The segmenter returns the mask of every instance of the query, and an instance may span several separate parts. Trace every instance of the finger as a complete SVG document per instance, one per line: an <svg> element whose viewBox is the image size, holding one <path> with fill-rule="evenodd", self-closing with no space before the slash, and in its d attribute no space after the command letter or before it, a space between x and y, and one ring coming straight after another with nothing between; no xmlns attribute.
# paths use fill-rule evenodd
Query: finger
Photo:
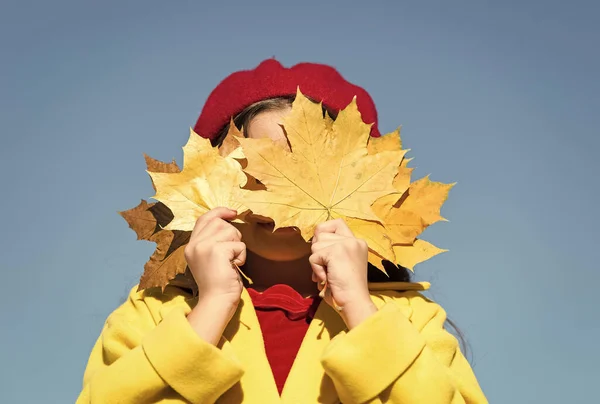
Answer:
<svg viewBox="0 0 600 404"><path fill-rule="evenodd" d="M318 290L321 291L324 287L326 282L322 281L319 280L315 272L313 271L311 275L311 277L312 281L316 283L317 285Z"/></svg>
<svg viewBox="0 0 600 404"><path fill-rule="evenodd" d="M237 241L237 242L241 241L241 234L239 230L229 224L227 227L221 228L221 230L215 233L212 239L217 242Z"/></svg>
<svg viewBox="0 0 600 404"><path fill-rule="evenodd" d="M214 219L231 220L237 216L237 211L222 207L220 207L211 210L201 216L197 219L190 238L192 239L197 237L199 233L201 233L208 223L212 222Z"/></svg>
<svg viewBox="0 0 600 404"><path fill-rule="evenodd" d="M238 241L231 241L229 242L225 242L221 243L221 247L225 249L228 253L228 257L229 261L236 265L241 266L245 264L247 255L247 252L245 243Z"/></svg>
<svg viewBox="0 0 600 404"><path fill-rule="evenodd" d="M190 237L193 238L197 236L207 224L215 218L219 218L225 220L230 220L234 219L237 215L237 211L228 208L222 207L217 208L213 209L202 215L197 219L194 228Z"/></svg>
<svg viewBox="0 0 600 404"><path fill-rule="evenodd" d="M323 292L321 292L323 295L323 299L332 307L337 311L340 312L343 310L343 306L339 306L336 301L334 296L333 295L331 288L327 287Z"/></svg>
<svg viewBox="0 0 600 404"><path fill-rule="evenodd" d="M327 274L326 270L327 264L327 257L323 254L318 253L316 254L312 254L309 258L309 262L313 271L313 273L318 282L324 284L327 280Z"/></svg>
<svg viewBox="0 0 600 404"><path fill-rule="evenodd" d="M201 242L206 241L216 242L233 241L241 241L241 232L231 224L219 218L214 218L207 224L206 224L201 232L197 234L196 238Z"/></svg>
<svg viewBox="0 0 600 404"><path fill-rule="evenodd" d="M332 220L321 223L315 227L315 234L319 235L322 233L332 233L348 237L354 237L352 232L344 221L340 218Z"/></svg>
<svg viewBox="0 0 600 404"><path fill-rule="evenodd" d="M311 278L313 282L322 286L323 286L323 281L317 277L317 273L316 275L315 271L312 271L311 276Z"/></svg>
<svg viewBox="0 0 600 404"><path fill-rule="evenodd" d="M316 253L317 251L322 250L338 243L340 242L338 241L321 241L311 244L311 251L312 253Z"/></svg>
<svg viewBox="0 0 600 404"><path fill-rule="evenodd" d="M314 243L324 241L339 241L348 238L348 237L342 235L331 233L324 232L324 233L315 234L315 235L312 239L312 243Z"/></svg>
<svg viewBox="0 0 600 404"><path fill-rule="evenodd" d="M319 292L319 297L323 299L326 303L333 307L331 292L331 290L328 286L326 282L325 284L319 286L320 294Z"/></svg>

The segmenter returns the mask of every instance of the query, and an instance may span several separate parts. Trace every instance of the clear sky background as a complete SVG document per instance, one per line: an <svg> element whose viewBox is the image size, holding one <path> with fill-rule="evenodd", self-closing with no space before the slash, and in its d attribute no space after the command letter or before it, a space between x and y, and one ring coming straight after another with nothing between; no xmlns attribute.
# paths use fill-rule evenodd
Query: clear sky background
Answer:
<svg viewBox="0 0 600 404"><path fill-rule="evenodd" d="M428 228L424 238L451 251L416 267L416 278L432 282L432 293L465 332L473 351L473 367L491 403L545 403L588 402L597 395L600 330L597 297L598 216L600 53L599 3L576 1L420 1L213 1L102 1L1 1L0 6L0 110L1 254L0 401L8 403L66 403L76 401L88 355L104 321L137 282L154 244L138 241L118 213L153 195L142 152L163 160L182 159L181 149L210 90L231 71L255 67L261 60L274 56L287 66L306 60L335 65L347 79L368 89L378 106L381 131L387 133L402 123L404 144L411 149L416 178L431 173L433 181L458 182L442 212L451 221Z"/></svg>

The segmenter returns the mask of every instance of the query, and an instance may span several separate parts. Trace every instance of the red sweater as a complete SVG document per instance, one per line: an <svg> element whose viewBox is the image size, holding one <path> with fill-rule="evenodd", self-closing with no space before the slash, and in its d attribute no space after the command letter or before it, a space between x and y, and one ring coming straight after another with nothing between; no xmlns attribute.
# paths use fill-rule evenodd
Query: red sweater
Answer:
<svg viewBox="0 0 600 404"><path fill-rule="evenodd" d="M252 289L248 289L251 298L261 327L267 356L280 394L309 325L316 311L320 298L317 296L305 298L288 285L280 284L271 287L261 293Z"/></svg>

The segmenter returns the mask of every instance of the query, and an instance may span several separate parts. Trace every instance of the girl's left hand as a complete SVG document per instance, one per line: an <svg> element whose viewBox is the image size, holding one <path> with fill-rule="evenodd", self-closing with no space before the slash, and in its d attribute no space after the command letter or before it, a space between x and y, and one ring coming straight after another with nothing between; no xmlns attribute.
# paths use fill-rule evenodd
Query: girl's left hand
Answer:
<svg viewBox="0 0 600 404"><path fill-rule="evenodd" d="M377 310L370 297L367 278L368 256L368 246L364 240L356 238L342 219L336 219L321 223L316 227L312 241L312 254L309 259L313 272L313 281L318 282L319 291L323 289L326 283L327 287L324 299L328 304L338 310L349 329L354 328Z"/></svg>

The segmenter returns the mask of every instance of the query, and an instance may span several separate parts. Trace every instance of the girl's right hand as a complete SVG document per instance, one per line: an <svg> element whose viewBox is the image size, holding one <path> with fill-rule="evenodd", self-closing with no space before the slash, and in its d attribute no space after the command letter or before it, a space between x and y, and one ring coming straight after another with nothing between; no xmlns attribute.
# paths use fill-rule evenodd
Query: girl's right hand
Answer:
<svg viewBox="0 0 600 404"><path fill-rule="evenodd" d="M246 259L246 246L241 240L241 234L228 220L232 220L237 216L237 212L226 208L220 207L211 210L200 217L197 221L191 235L190 240L184 251L185 258L198 287L199 301L233 306L237 307L243 287L241 279L233 264L240 266L244 264Z"/></svg>

